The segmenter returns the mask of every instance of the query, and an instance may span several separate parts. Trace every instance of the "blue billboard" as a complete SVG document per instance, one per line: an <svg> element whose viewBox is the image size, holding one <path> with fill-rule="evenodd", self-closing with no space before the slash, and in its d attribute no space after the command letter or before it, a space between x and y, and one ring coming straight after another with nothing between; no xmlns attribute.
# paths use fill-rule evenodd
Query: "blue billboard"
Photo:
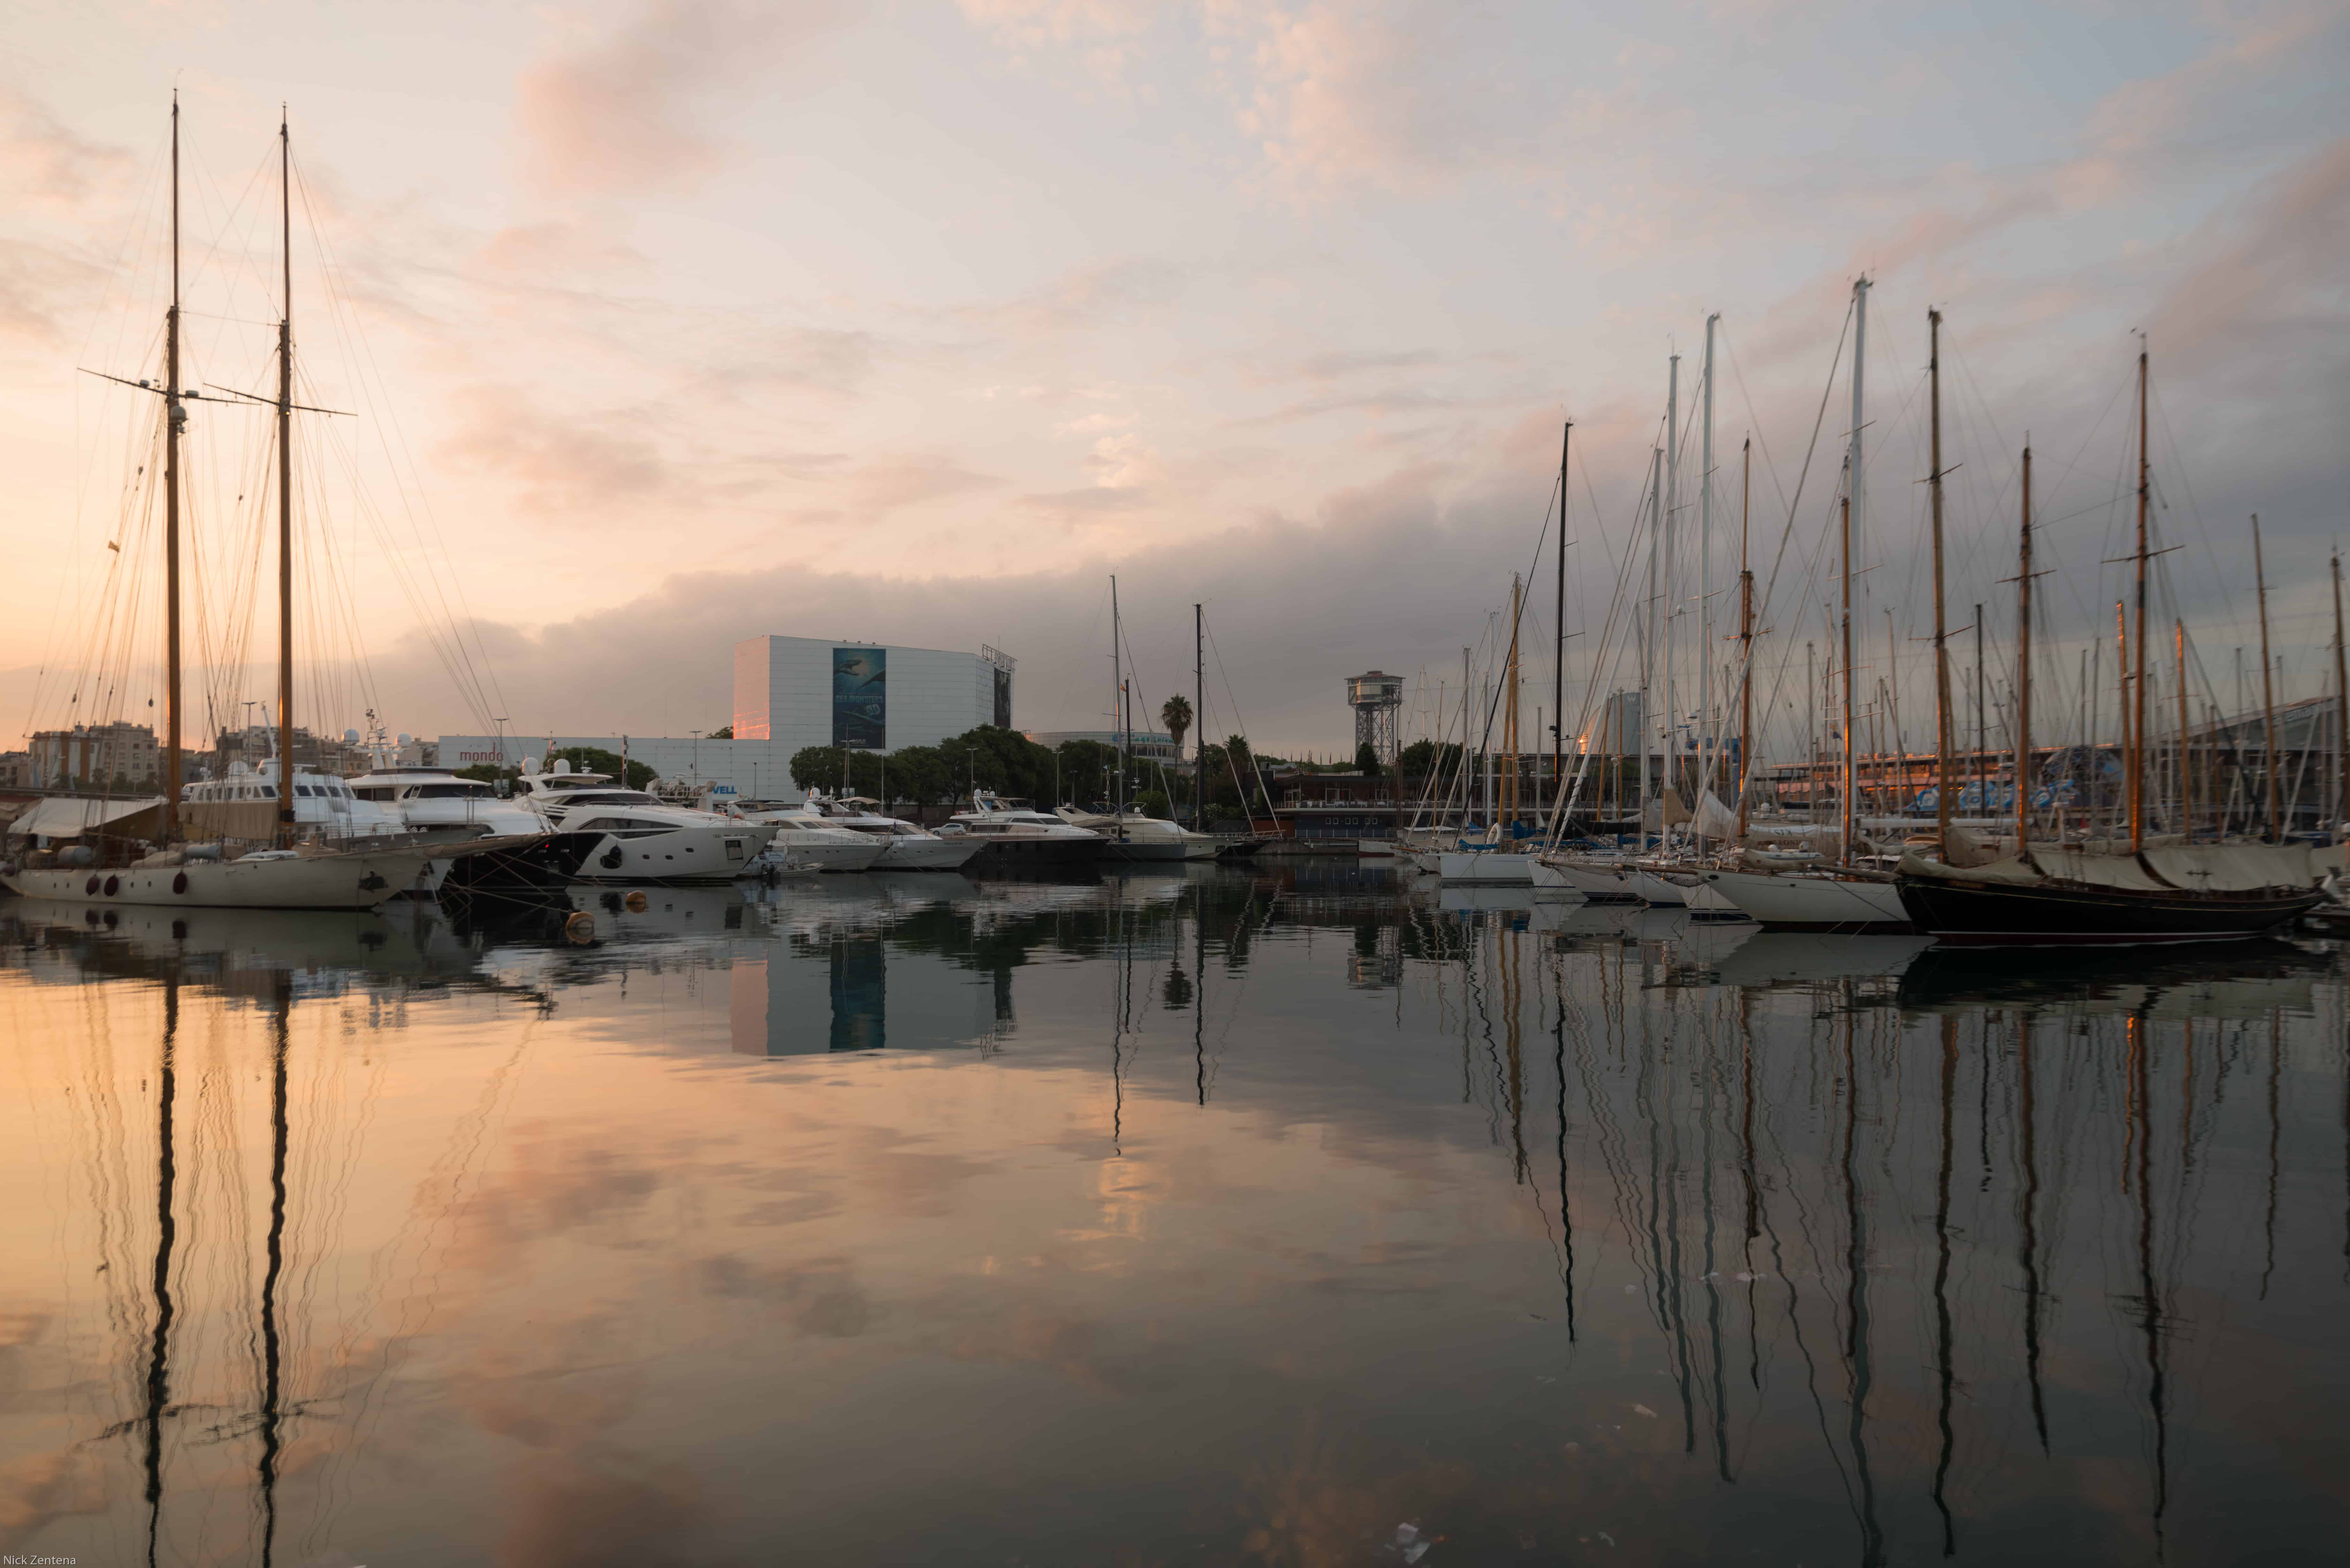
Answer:
<svg viewBox="0 0 2350 1568"><path fill-rule="evenodd" d="M834 649L832 743L837 746L876 751L886 750L887 666L886 648L837 648Z"/></svg>

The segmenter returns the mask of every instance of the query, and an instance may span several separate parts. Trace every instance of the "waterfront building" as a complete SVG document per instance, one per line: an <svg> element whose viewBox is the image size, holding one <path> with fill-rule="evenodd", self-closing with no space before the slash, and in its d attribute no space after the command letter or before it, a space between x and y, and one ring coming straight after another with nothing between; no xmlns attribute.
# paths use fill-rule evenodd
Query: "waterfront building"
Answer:
<svg viewBox="0 0 2350 1568"><path fill-rule="evenodd" d="M354 776L369 771L373 761L362 745L357 730L347 730L341 737L318 735L298 725L292 732L292 747L296 771L310 770L339 776ZM204 761L213 776L224 776L234 763L253 770L275 761L279 734L275 727L262 723L218 731L213 753Z"/></svg>
<svg viewBox="0 0 2350 1568"><path fill-rule="evenodd" d="M441 765L458 769L483 764L505 767L565 748L596 748L651 766L660 779L710 788L718 795L797 803L804 795L789 776L791 756L806 748L835 746L885 753L938 743L983 725L1011 726L1014 659L989 647L973 653L829 639L762 635L734 645L731 733L659 737L507 732L502 735L443 734L436 744Z"/></svg>
<svg viewBox="0 0 2350 1568"><path fill-rule="evenodd" d="M1156 763L1171 771L1190 769L1191 738L1187 736L1184 749L1180 751L1169 732L1137 730L1127 736L1129 755L1139 763ZM1064 743L1087 741L1116 750L1121 736L1115 729L1053 732L1025 732L1027 740L1056 751Z"/></svg>
<svg viewBox="0 0 2350 1568"><path fill-rule="evenodd" d="M151 726L118 722L96 726L75 725L71 729L38 732L32 736L29 754L34 784L42 787L68 787L106 782L151 787L160 777L160 749Z"/></svg>
<svg viewBox="0 0 2350 1568"><path fill-rule="evenodd" d="M733 732L737 741L769 740L790 751L828 745L882 752L934 744L983 725L1011 727L1014 660L992 648L974 653L771 635L746 639L734 647Z"/></svg>

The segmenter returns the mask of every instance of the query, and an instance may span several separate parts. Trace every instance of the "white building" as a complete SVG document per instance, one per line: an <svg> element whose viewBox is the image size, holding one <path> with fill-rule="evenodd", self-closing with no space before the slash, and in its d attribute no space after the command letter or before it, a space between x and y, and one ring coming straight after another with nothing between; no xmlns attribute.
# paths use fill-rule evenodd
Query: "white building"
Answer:
<svg viewBox="0 0 2350 1568"><path fill-rule="evenodd" d="M769 636L746 639L734 648L733 738L546 735L442 735L438 743L439 764L455 769L484 763L510 767L567 747L595 747L646 763L662 779L708 785L742 798L798 801L803 794L790 780L790 759L800 749L836 745L882 752L935 744L984 724L1011 725L1013 659L990 648L974 654L835 640Z"/></svg>
<svg viewBox="0 0 2350 1568"><path fill-rule="evenodd" d="M934 744L982 725L1011 726L1014 659L988 648L978 654L781 636L764 636L739 642L734 649L733 732L738 740L773 740L789 753L809 746L840 745L881 752Z"/></svg>

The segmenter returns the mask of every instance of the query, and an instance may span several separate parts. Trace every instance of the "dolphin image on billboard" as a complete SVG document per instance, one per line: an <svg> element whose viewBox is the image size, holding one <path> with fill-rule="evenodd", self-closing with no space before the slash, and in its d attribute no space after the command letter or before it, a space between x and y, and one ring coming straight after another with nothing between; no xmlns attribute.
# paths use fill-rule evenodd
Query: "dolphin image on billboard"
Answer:
<svg viewBox="0 0 2350 1568"><path fill-rule="evenodd" d="M834 654L832 743L837 746L876 751L886 750L886 649L879 648L836 648Z"/></svg>

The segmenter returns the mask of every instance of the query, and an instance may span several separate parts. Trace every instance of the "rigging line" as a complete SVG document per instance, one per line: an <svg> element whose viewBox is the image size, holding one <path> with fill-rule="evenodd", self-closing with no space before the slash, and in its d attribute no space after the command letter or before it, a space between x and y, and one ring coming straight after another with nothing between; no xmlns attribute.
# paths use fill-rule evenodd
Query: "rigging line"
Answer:
<svg viewBox="0 0 2350 1568"><path fill-rule="evenodd" d="M386 430L398 441L399 459L416 480L414 502L409 502L409 488L399 462L390 465L392 480L409 511L411 527L421 544L423 532L415 520L420 509L442 562L450 559L445 540L394 403L388 396L388 384L368 340L353 329L348 300L322 225L317 221L301 161L292 160L291 166L312 244L319 261L330 323L355 355L385 394L377 423L380 441ZM452 572L446 586L428 557L426 576L449 620L456 647L478 690L484 685L494 708L484 703L475 716L489 729L492 713L510 711L460 577ZM462 622L448 609L451 592L463 616ZM384 441L387 458L391 456L391 442Z"/></svg>
<svg viewBox="0 0 2350 1568"><path fill-rule="evenodd" d="M1840 364L1844 347L1850 335L1855 307L1848 304L1844 322L1823 389L1823 392L1794 497L1787 505L1787 521L1783 529L1781 543L1765 586L1763 607L1767 614L1789 540L1792 536L1803 493L1807 484L1809 470L1816 453L1818 441L1824 426L1825 411L1835 387L1836 368ZM1749 400L1750 418L1754 411Z"/></svg>

